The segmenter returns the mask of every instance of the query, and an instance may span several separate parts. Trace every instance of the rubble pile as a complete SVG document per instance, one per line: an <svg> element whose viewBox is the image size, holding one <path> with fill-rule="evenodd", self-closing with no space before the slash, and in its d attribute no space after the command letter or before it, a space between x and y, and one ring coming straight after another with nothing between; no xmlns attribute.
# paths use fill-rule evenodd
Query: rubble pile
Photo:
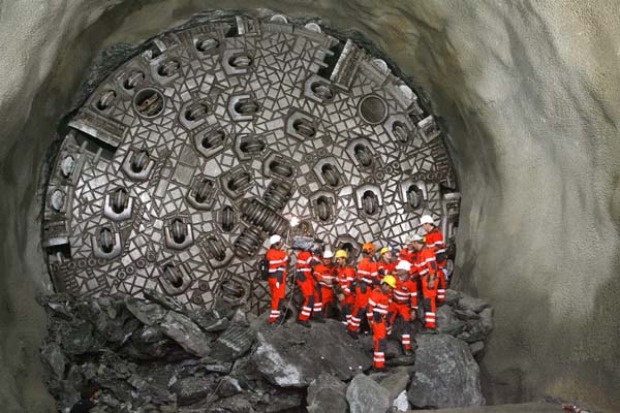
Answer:
<svg viewBox="0 0 620 413"><path fill-rule="evenodd" d="M47 384L62 412L67 412L79 398L79 390L88 383L95 382L103 389L96 406L98 412L230 412L353 412L404 411L412 407L474 406L485 403L480 392L479 369L471 354L482 355L485 339L492 327L491 310L487 303L450 291L447 304L440 308L437 335L419 331L415 337L418 347L412 356L401 356L396 330L390 340L386 354L388 367L385 372L372 373L372 338L362 334L357 340L348 335L343 325L335 320L312 324L311 328L300 326L290 319L280 325L268 325L263 317L257 317L220 300L211 310L187 309L174 300L155 291L148 291L143 299L122 295L94 298L77 298L64 294L48 296L43 303L49 315L49 333L40 353L48 368Z"/></svg>

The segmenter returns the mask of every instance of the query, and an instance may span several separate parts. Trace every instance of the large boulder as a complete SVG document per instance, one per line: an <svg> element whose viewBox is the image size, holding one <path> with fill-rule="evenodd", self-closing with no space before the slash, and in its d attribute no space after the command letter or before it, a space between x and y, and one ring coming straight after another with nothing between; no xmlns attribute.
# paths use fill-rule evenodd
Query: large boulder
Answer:
<svg viewBox="0 0 620 413"><path fill-rule="evenodd" d="M402 367L397 370L389 373L380 373L369 376L388 391L388 398L391 403L405 390L406 390L410 380L410 377L407 371Z"/></svg>
<svg viewBox="0 0 620 413"><path fill-rule="evenodd" d="M222 361L231 361L238 358L247 352L251 347L255 338L255 331L246 324L244 323L234 323L229 326L218 338L214 344L213 349L212 357Z"/></svg>
<svg viewBox="0 0 620 413"><path fill-rule="evenodd" d="M353 378L347 389L346 395L350 408L350 413L384 413L390 408L391 402L388 390L369 377L363 374L359 374Z"/></svg>
<svg viewBox="0 0 620 413"><path fill-rule="evenodd" d="M479 368L472 355L467 344L449 335L439 334L437 335L418 335L417 342L415 372L408 391L408 399L413 406L419 408L439 408L480 406L485 403L481 390L479 374Z"/></svg>
<svg viewBox="0 0 620 413"><path fill-rule="evenodd" d="M257 333L258 345L252 357L253 362L261 373L271 382L282 387L306 387L322 373L332 374L342 380L349 380L356 374L370 367L371 363L370 354L360 343L345 334L342 324L334 320L327 320L326 324L313 324L310 329L294 324L288 324L284 327L269 326Z"/></svg>
<svg viewBox="0 0 620 413"><path fill-rule="evenodd" d="M437 311L437 330L438 332L455 336L461 333L466 327L466 323L458 318L454 312L451 306L447 305L442 305Z"/></svg>
<svg viewBox="0 0 620 413"><path fill-rule="evenodd" d="M307 392L307 409L308 413L321 413L325 412L336 413L346 413L348 409L348 405L346 397L346 392L347 386L342 381L330 374L320 374L318 378L312 381Z"/></svg>
<svg viewBox="0 0 620 413"><path fill-rule="evenodd" d="M210 341L203 331L190 319L186 316L172 311L168 311L162 320L160 326L163 333L170 338L175 341L188 352L200 357L204 357L208 355L210 351L208 344Z"/></svg>
<svg viewBox="0 0 620 413"><path fill-rule="evenodd" d="M176 394L179 406L183 406L190 405L205 399L209 395L213 392L215 387L213 379L202 377L187 377L177 381L171 386L171 390Z"/></svg>

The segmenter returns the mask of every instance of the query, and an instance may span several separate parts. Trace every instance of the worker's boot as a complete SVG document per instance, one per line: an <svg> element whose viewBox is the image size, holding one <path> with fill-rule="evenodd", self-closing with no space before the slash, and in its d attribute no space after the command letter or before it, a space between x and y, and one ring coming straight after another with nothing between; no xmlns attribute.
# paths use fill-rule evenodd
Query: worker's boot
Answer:
<svg viewBox="0 0 620 413"><path fill-rule="evenodd" d="M315 316L315 318L313 318L313 321L320 323L324 323L326 322L322 314L318 314L320 315Z"/></svg>
<svg viewBox="0 0 620 413"><path fill-rule="evenodd" d="M352 330L348 330L348 333L350 337L356 340L358 339L358 333Z"/></svg>
<svg viewBox="0 0 620 413"><path fill-rule="evenodd" d="M311 327L310 322L307 320L301 320L297 319L296 322L304 327L309 328Z"/></svg>

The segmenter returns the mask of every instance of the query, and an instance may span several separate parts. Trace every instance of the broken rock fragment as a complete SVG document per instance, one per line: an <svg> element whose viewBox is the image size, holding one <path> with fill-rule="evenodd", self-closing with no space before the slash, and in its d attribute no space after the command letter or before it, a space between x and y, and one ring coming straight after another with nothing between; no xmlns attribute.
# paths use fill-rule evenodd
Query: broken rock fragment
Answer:
<svg viewBox="0 0 620 413"><path fill-rule="evenodd" d="M186 316L172 311L165 315L160 324L162 332L167 336L176 342L188 352L199 357L204 357L208 355L210 351L208 344L209 340L205 333L201 331L199 327Z"/></svg>
<svg viewBox="0 0 620 413"><path fill-rule="evenodd" d="M440 334L436 335L418 335L417 342L415 372L408 391L408 399L413 406L419 408L442 408L480 406L484 404L484 399L482 395L479 374L479 367L473 358L467 344L449 335Z"/></svg>
<svg viewBox="0 0 620 413"><path fill-rule="evenodd" d="M332 374L341 380L348 380L358 373L369 368L371 364L370 353L357 341L344 334L342 324L334 320L327 320L326 324L313 324L310 329L292 323L283 328L274 328L257 334L258 346L252 356L252 360L259 370L270 382L282 387L306 387L322 373Z"/></svg>

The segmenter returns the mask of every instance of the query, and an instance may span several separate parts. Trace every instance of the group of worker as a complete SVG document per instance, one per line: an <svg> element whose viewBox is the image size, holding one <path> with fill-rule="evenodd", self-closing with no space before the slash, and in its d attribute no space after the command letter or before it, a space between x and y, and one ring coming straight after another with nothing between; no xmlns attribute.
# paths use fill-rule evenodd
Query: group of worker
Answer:
<svg viewBox="0 0 620 413"><path fill-rule="evenodd" d="M365 243L362 247L362 257L355 267L349 262L349 253L345 250L333 251L317 247L309 251L298 252L295 270L295 280L304 299L296 322L310 328L310 320L323 323L325 318L332 316L338 307L342 323L346 323L349 334L356 338L361 326L366 322L372 331L374 343L373 367L378 370L384 369L387 338L398 319L402 319L401 340L403 353L408 356L412 350L412 321L416 319L419 304L424 311L423 325L427 330L436 329L436 305L444 302L447 283L446 258L446 248L441 230L436 226L431 216L425 214L419 219L426 234L414 234L406 238L406 246L399 251L396 261L392 250L388 247L381 248L377 259L374 243ZM270 247L266 254L269 275L268 279L271 295L271 308L268 321L273 324L279 322L283 317L282 307L286 292L287 269L289 258L280 235L272 235L269 240Z"/></svg>

